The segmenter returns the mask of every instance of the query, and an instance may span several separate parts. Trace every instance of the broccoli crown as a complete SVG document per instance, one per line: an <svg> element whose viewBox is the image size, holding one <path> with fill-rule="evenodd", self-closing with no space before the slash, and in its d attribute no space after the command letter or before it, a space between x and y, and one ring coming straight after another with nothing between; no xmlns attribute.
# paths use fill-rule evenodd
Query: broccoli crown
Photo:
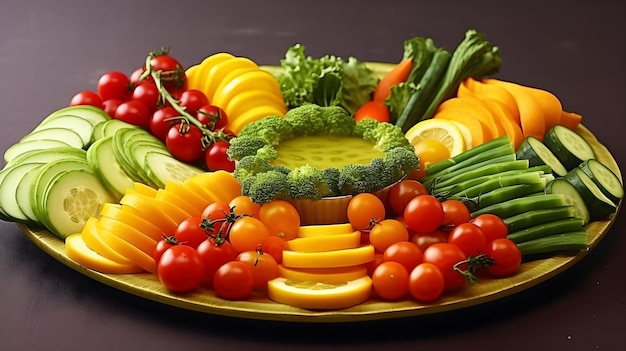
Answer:
<svg viewBox="0 0 626 351"><path fill-rule="evenodd" d="M250 123L243 127L237 137L253 137L262 139L267 144L274 146L279 144L283 140L290 139L293 135L293 126L286 120L283 117L272 115L263 118L253 123Z"/></svg>
<svg viewBox="0 0 626 351"><path fill-rule="evenodd" d="M327 180L324 175L323 171L313 166L307 164L299 167L291 171L287 176L287 180L289 188L289 195L295 199L318 199L330 195L332 192Z"/></svg>
<svg viewBox="0 0 626 351"><path fill-rule="evenodd" d="M276 116L269 116L251 123L244 127L238 136L230 140L228 156L237 163L233 174L242 186L242 194L249 196L256 202L264 203L276 198L293 199L319 199L323 197L355 194L365 192L375 192L406 176L409 172L418 167L419 163L412 146L405 137L400 128L388 123L381 123L374 120L364 120L356 123L351 116L344 108L337 106L321 106L313 104L306 104L288 111L284 118ZM326 135L355 136L371 142L386 155L382 158L373 159L369 164L350 164L340 168L319 169L309 164L291 170L283 166L273 166L270 162L278 157L278 152L275 148L281 141L301 136Z"/></svg>
<svg viewBox="0 0 626 351"><path fill-rule="evenodd" d="M273 169L263 173L259 173L245 179L242 185L242 189L255 203L262 204L269 202L277 198L289 198L287 174L278 169Z"/></svg>
<svg viewBox="0 0 626 351"><path fill-rule="evenodd" d="M401 129L391 123L379 122L370 119L366 119L358 122L355 127L355 133L362 138L375 144L376 148L384 152L399 147L413 150L412 146L406 138Z"/></svg>

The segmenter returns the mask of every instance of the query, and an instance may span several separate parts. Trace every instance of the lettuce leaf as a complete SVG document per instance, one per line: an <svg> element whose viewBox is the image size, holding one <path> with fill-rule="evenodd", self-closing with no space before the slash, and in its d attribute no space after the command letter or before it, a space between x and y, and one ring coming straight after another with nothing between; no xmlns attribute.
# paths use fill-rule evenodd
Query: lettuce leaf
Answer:
<svg viewBox="0 0 626 351"><path fill-rule="evenodd" d="M307 103L314 103L321 106L341 106L352 114L362 104L370 99L372 94L379 80L373 74L363 63L351 56L346 62L340 57L332 55L326 55L319 58L314 58L305 54L305 47L301 44L296 44L288 49L284 57L281 61L282 72L277 77L286 103L289 108L294 108Z"/></svg>

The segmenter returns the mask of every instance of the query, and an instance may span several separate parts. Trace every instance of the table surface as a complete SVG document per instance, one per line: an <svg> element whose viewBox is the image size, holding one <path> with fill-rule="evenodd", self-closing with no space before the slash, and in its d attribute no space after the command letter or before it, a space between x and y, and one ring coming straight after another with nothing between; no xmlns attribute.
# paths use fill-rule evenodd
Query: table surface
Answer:
<svg viewBox="0 0 626 351"><path fill-rule="evenodd" d="M213 53L223 51L250 58L261 64L278 64L288 47L298 42L306 46L307 54L317 57L326 54L354 56L363 61L397 62L402 54L402 41L414 36L432 37L437 45L453 50L468 28L476 28L501 49L504 64L497 77L547 89L559 96L565 109L583 114L583 123L610 149L619 165L626 165L626 150L623 145L625 127L626 30L624 1L528 1L503 4L498 1L441 1L430 4L414 1L241 1L106 1L0 1L0 104L1 108L0 151L7 148L28 132L48 113L67 104L76 91L93 90L100 74L114 69L130 73L142 64L147 52L164 46L187 67ZM333 324L305 324L244 320L196 313L165 306L118 291L77 273L44 253L25 237L14 223L0 221L0 350L151 350L236 349L277 350L334 348L347 350L454 349L527 349L610 350L626 349L626 217L620 214L607 236L588 256L567 271L539 285L503 299L470 308L441 314L382 321Z"/></svg>

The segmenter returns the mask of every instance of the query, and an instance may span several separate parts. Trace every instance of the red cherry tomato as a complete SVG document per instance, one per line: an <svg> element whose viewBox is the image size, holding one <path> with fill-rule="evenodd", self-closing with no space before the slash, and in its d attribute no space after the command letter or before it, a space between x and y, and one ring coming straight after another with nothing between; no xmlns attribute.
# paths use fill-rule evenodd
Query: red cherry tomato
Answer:
<svg viewBox="0 0 626 351"><path fill-rule="evenodd" d="M418 233L424 233L431 232L439 228L443 222L444 216L443 206L437 198L431 195L427 195L418 195L409 201L404 211L404 219L409 228Z"/></svg>
<svg viewBox="0 0 626 351"><path fill-rule="evenodd" d="M476 256L485 253L487 246L487 241L481 228L471 223L462 223L454 228L450 233L448 238L448 242L458 246L467 257Z"/></svg>
<svg viewBox="0 0 626 351"><path fill-rule="evenodd" d="M175 231L174 236L179 244L190 246L196 249L200 243L204 241L208 238L208 233L203 229L202 225L203 221L201 217L197 216L193 216L195 217L190 217L180 222Z"/></svg>
<svg viewBox="0 0 626 351"><path fill-rule="evenodd" d="M173 246L177 245L178 243L175 237L171 236L165 236L160 240L158 241L153 254L154 261L158 263L159 262L162 255L166 250Z"/></svg>
<svg viewBox="0 0 626 351"><path fill-rule="evenodd" d="M196 126L177 123L169 129L165 139L165 144L172 155L183 162L191 163L196 161L201 157L203 152L202 145L202 140L203 134Z"/></svg>
<svg viewBox="0 0 626 351"><path fill-rule="evenodd" d="M187 112L193 116L195 116L198 110L202 107L209 104L209 101L205 93L199 90L194 89L190 89L183 92L180 97L179 102L180 106L185 107Z"/></svg>
<svg viewBox="0 0 626 351"><path fill-rule="evenodd" d="M209 129L214 130L218 130L224 128L228 122L228 118L224 110L219 107L214 105L206 104L198 109L195 115L198 120Z"/></svg>
<svg viewBox="0 0 626 351"><path fill-rule="evenodd" d="M498 277L503 277L511 275L517 271L522 261L522 253L514 242L505 238L496 238L487 245L486 255L494 260L494 263L487 270L489 274Z"/></svg>
<svg viewBox="0 0 626 351"><path fill-rule="evenodd" d="M392 261L397 262L403 265L407 270L409 272L419 264L422 263L422 259L423 253L421 249L414 243L409 241L401 241L393 244L388 247L383 253L383 261Z"/></svg>
<svg viewBox="0 0 626 351"><path fill-rule="evenodd" d="M184 88L186 84L186 79L185 70L178 60L167 54L160 54L152 58L149 63L152 70L161 72L160 75L163 86L169 91L179 90L179 93L183 93L180 90ZM176 99L179 99L179 95Z"/></svg>
<svg viewBox="0 0 626 351"><path fill-rule="evenodd" d="M416 196L422 194L428 194L427 190L421 182L411 179L404 179L395 184L389 189L388 200L393 211L399 215L403 214L408 202Z"/></svg>
<svg viewBox="0 0 626 351"><path fill-rule="evenodd" d="M215 273L220 267L226 263L236 259L237 254L228 241L211 237L199 244L196 250L198 253L204 265L204 274L202 280L202 284L211 287L213 285Z"/></svg>
<svg viewBox="0 0 626 351"><path fill-rule="evenodd" d="M181 245L176 245L169 248L162 254L157 267L158 278L168 290L179 293L186 292L196 289L199 285L204 274L204 267L203 263L195 249L189 246Z"/></svg>
<svg viewBox="0 0 626 351"><path fill-rule="evenodd" d="M160 93L156 85L152 82L144 82L135 87L131 95L131 99L139 101L145 105L151 112L156 110L159 106L160 102Z"/></svg>
<svg viewBox="0 0 626 351"><path fill-rule="evenodd" d="M98 94L102 99L103 101L111 99L115 99L125 101L130 98L131 93L128 76L121 72L117 71L112 71L104 74L99 78L97 85L97 90Z"/></svg>
<svg viewBox="0 0 626 351"><path fill-rule="evenodd" d="M245 251L240 253L235 260L249 264L252 268L254 283L254 287L263 289L267 287L267 282L279 276L279 266L275 259L270 255L265 253L261 250L257 250L255 251Z"/></svg>
<svg viewBox="0 0 626 351"><path fill-rule="evenodd" d="M286 241L281 237L277 235L271 235L262 243L261 250L267 254L271 255L279 265L282 261L282 255L283 251L287 249Z"/></svg>
<svg viewBox="0 0 626 351"><path fill-rule="evenodd" d="M154 81L151 75L146 75L143 79L141 78L145 71L146 71L144 66L138 68L130 74L129 78L129 82L131 89L135 88L136 87L140 84L146 82L154 82Z"/></svg>
<svg viewBox="0 0 626 351"><path fill-rule="evenodd" d="M119 105L123 103L123 101L122 100L114 99L111 99L103 101L103 108L106 113L112 118L115 118L115 114L117 109Z"/></svg>
<svg viewBox="0 0 626 351"><path fill-rule="evenodd" d="M362 105L355 111L354 118L355 121L358 122L365 119L371 119L375 120L379 122L390 122L390 115L389 108L381 101L373 100L367 102Z"/></svg>
<svg viewBox="0 0 626 351"><path fill-rule="evenodd" d="M440 230L436 230L431 232L425 233L415 233L412 237L410 241L414 243L423 251L429 246L435 243L448 242L448 234Z"/></svg>
<svg viewBox="0 0 626 351"><path fill-rule="evenodd" d="M164 142L170 128L178 121L172 118L180 116L180 115L174 108L170 106L166 106L155 111L152 115L150 121L150 132L155 136Z"/></svg>
<svg viewBox="0 0 626 351"><path fill-rule="evenodd" d="M436 300L443 292L445 284L445 279L439 268L435 265L431 263L421 263L410 272L409 279L409 292L416 300L424 302L430 302Z"/></svg>
<svg viewBox="0 0 626 351"><path fill-rule="evenodd" d="M254 288L254 276L252 267L247 263L234 260L224 264L215 273L213 284L214 289L217 295L222 298L232 300L237 300L245 298L249 296Z"/></svg>
<svg viewBox="0 0 626 351"><path fill-rule="evenodd" d="M436 243L429 246L423 253L423 262L434 264L440 270L444 277L445 282L444 287L445 291L457 290L465 286L468 280L467 277L454 269L455 265L467 259L467 257L459 247L450 243ZM463 269L467 267L459 267Z"/></svg>
<svg viewBox="0 0 626 351"><path fill-rule="evenodd" d="M442 225L448 227L450 229L463 223L469 222L472 218L470 212L468 208L462 201L454 199L449 199L442 202L443 209L444 213L444 217Z"/></svg>
<svg viewBox="0 0 626 351"><path fill-rule="evenodd" d="M82 91L73 96L68 106L87 105L94 106L99 108L103 108L103 101L101 97L97 93L90 91Z"/></svg>
<svg viewBox="0 0 626 351"><path fill-rule="evenodd" d="M377 295L386 300L397 300L405 296L409 290L409 273L405 267L400 263L392 261L387 261L379 264L374 270L372 276L372 286Z"/></svg>
<svg viewBox="0 0 626 351"><path fill-rule="evenodd" d="M122 103L118 106L115 112L115 118L134 125L147 129L149 129L149 124L151 115L149 109L144 104L139 101L135 100L130 100Z"/></svg>
<svg viewBox="0 0 626 351"><path fill-rule="evenodd" d="M506 224L501 218L496 215L492 214L481 214L471 220L471 222L481 228L488 242L489 242L498 238L506 238L509 232Z"/></svg>
<svg viewBox="0 0 626 351"><path fill-rule="evenodd" d="M210 145L205 152L205 162L208 169L210 171L224 170L229 172L233 172L235 168L235 162L227 157L227 151L230 144L226 141L217 141Z"/></svg>

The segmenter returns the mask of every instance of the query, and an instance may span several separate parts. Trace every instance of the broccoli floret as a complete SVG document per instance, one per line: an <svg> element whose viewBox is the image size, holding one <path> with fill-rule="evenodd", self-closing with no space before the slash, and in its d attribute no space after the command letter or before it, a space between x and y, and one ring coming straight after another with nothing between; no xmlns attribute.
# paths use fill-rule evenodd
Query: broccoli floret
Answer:
<svg viewBox="0 0 626 351"><path fill-rule="evenodd" d="M325 122L324 133L334 135L345 136L349 136L353 135L356 123L353 118L344 108L337 106L331 106L327 107L323 107L322 110L323 118Z"/></svg>
<svg viewBox="0 0 626 351"><path fill-rule="evenodd" d="M266 203L278 198L288 198L289 194L288 186L287 175L279 170L270 170L263 173L259 173L246 179L242 185L242 194L250 197L255 203L262 204Z"/></svg>
<svg viewBox="0 0 626 351"><path fill-rule="evenodd" d="M285 114L284 119L292 126L294 134L299 136L316 135L322 134L326 123L323 118L322 107L315 104L306 104L301 106L291 109Z"/></svg>
<svg viewBox="0 0 626 351"><path fill-rule="evenodd" d="M260 157L256 157L256 155L246 156L241 159L242 160L236 161L236 166L233 175L243 186L243 182L246 178L257 175L257 174L267 172L273 168L268 159Z"/></svg>
<svg viewBox="0 0 626 351"><path fill-rule="evenodd" d="M291 198L298 199L319 199L328 195L331 194L331 190L322 170L308 164L296 168L287 175L287 181L289 185L289 193Z"/></svg>
<svg viewBox="0 0 626 351"><path fill-rule="evenodd" d="M368 165L358 164L348 164L341 169L338 184L338 186L342 194L349 195L356 194L369 191L369 186L368 177L372 176L370 171Z"/></svg>
<svg viewBox="0 0 626 351"><path fill-rule="evenodd" d="M229 146L227 151L227 155L230 159L235 160L240 160L247 156L252 156L256 155L258 150L266 146L267 144L265 140L260 137L254 136L248 136L246 137L238 137L232 138L229 142Z"/></svg>
<svg viewBox="0 0 626 351"><path fill-rule="evenodd" d="M325 178L328 184L330 192L328 196L336 196L341 195L341 190L339 186L340 172L339 168L331 167L332 168L327 168L322 171Z"/></svg>
<svg viewBox="0 0 626 351"><path fill-rule="evenodd" d="M357 122L355 129L356 133L364 139L373 143L377 149L385 152L397 147L405 147L412 148L401 129L391 123L381 122L367 119Z"/></svg>
<svg viewBox="0 0 626 351"><path fill-rule="evenodd" d="M419 169L419 158L415 153L413 147L397 147L386 151L384 159L385 168L391 172L390 176L392 182L394 182L409 175L413 171Z"/></svg>
<svg viewBox="0 0 626 351"><path fill-rule="evenodd" d="M293 126L287 121L283 117L271 115L244 126L238 135L238 137L251 137L260 138L264 140L266 144L274 146L279 144L283 140L289 139L293 137Z"/></svg>

